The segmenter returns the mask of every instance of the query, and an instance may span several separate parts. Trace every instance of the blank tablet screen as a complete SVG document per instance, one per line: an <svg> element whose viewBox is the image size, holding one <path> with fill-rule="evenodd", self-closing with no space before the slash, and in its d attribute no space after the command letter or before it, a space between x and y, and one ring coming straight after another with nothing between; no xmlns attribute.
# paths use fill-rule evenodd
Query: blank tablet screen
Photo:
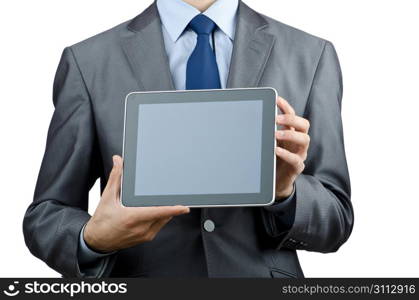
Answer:
<svg viewBox="0 0 419 300"><path fill-rule="evenodd" d="M135 196L164 195L219 194L234 194L259 193L261 188L262 122L263 100L247 100L245 101L231 101L172 103L140 104L138 111L138 129L135 174Z"/></svg>

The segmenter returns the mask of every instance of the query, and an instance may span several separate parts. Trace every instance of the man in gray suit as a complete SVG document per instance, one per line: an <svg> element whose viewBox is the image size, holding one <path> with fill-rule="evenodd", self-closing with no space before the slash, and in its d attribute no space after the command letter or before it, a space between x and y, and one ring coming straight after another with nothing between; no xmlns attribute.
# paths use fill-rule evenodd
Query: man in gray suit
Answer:
<svg viewBox="0 0 419 300"><path fill-rule="evenodd" d="M332 44L255 12L240 0L157 0L138 16L109 30L65 49L56 74L53 97L55 108L48 134L46 149L35 191L34 199L27 210L23 225L26 244L32 253L66 277L153 277L172 276L195 277L303 277L296 250L301 249L320 252L335 252L349 237L353 224L353 211L350 199L350 185L344 150L341 116L342 81L338 59ZM197 34L187 24L201 12L216 25L208 42L215 53L221 87L232 88L266 86L274 87L283 98L278 98L278 105L284 114L277 117L277 123L284 126L276 132L278 166L275 204L267 207L192 209L180 206L168 207L133 208L123 207L118 203L122 164L123 111L125 95L133 91L185 89L186 63L197 42ZM100 177L102 197L92 218L87 212L89 190Z"/></svg>

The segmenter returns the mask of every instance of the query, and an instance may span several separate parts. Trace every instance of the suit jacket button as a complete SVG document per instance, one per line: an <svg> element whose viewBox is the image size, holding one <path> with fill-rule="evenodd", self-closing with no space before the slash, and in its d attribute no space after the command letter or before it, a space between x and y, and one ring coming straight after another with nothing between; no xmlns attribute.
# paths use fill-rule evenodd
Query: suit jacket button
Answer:
<svg viewBox="0 0 419 300"><path fill-rule="evenodd" d="M215 225L213 221L208 219L204 222L204 226L203 224L205 230L208 232L213 232L215 228Z"/></svg>

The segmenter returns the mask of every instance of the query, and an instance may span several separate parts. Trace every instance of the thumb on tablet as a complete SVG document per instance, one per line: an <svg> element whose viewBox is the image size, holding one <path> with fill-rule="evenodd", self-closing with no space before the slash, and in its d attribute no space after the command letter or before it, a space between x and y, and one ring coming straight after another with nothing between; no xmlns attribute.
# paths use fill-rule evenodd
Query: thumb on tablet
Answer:
<svg viewBox="0 0 419 300"><path fill-rule="evenodd" d="M106 188L108 190L115 196L119 196L121 182L122 170L123 162L121 157L117 155L112 156L113 162L113 167L110 173Z"/></svg>

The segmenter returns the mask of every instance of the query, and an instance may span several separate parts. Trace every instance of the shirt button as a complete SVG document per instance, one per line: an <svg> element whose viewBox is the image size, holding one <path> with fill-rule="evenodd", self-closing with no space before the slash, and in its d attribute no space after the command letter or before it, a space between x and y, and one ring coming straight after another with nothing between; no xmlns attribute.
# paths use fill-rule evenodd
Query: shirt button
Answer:
<svg viewBox="0 0 419 300"><path fill-rule="evenodd" d="M207 219L204 223L204 229L208 232L213 232L215 228L215 225L213 221L208 219L208 221Z"/></svg>

